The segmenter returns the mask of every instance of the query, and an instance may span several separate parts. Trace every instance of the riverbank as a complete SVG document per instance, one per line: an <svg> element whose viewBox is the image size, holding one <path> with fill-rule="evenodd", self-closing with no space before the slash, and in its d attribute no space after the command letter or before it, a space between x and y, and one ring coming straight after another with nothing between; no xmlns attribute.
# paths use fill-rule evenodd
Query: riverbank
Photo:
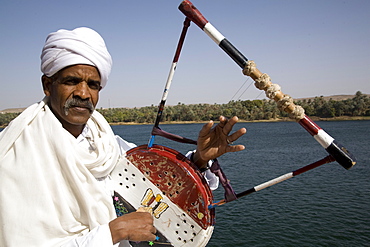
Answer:
<svg viewBox="0 0 370 247"><path fill-rule="evenodd" d="M358 116L354 117L344 116L340 116L342 117L325 118L313 117L309 117L314 121L348 121L353 120L351 121L364 120L370 120L370 116ZM245 121L247 120L239 120L239 123L261 122L282 122L295 121L289 118L278 118L280 119L259 120ZM207 121L167 121L159 123L161 124L203 124L207 123ZM151 125L154 123L146 123L126 122L119 122L115 123L108 123L113 126L116 125ZM0 128L4 128L8 125L2 125L4 126L0 126Z"/></svg>
<svg viewBox="0 0 370 247"><path fill-rule="evenodd" d="M353 117L347 116L343 116L339 117L327 118L313 117L309 117L314 121L350 121L350 120L354 121L361 120L370 120L370 116L357 116ZM278 118L280 119L259 120L253 120L249 121L245 120L239 120L240 123L257 122L282 122L295 121L289 118ZM206 123L209 121L165 121L160 123L161 124L197 124ZM154 123L145 123L125 122L118 122L116 123L108 123L111 125L151 125Z"/></svg>

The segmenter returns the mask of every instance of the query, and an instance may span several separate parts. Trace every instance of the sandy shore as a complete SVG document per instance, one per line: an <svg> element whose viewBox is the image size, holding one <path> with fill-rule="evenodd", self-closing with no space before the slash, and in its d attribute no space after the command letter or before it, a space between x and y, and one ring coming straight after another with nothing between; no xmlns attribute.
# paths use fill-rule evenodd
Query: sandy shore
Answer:
<svg viewBox="0 0 370 247"><path fill-rule="evenodd" d="M340 121L359 120L370 120L370 116L366 116L360 117L362 116L351 117L347 116L343 116L341 117L325 118L313 117L309 117L314 121ZM295 121L289 118L279 118L279 119L259 120L248 121L244 120L239 120L240 123L247 122L278 122ZM160 122L160 124L193 124L206 123L209 121L168 121L164 122ZM125 122L118 122L116 123L110 123L110 125L151 125L154 123L145 123Z"/></svg>

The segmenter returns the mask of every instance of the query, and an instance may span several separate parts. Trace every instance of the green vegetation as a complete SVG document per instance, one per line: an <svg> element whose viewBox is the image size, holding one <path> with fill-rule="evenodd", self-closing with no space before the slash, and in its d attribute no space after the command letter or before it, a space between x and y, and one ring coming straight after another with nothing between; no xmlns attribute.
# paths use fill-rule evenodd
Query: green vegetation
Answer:
<svg viewBox="0 0 370 247"><path fill-rule="evenodd" d="M231 101L226 104L193 104L187 105L180 103L174 106L166 106L163 113L162 122L175 122L192 121L196 122L212 120L217 120L220 115L231 117L235 115L241 120L247 121L264 120L271 120L286 119L289 114L279 111L275 102L271 100L248 100L240 101ZM334 99L325 100L323 96L305 100L299 100L294 103L301 106L305 109L306 114L311 117L327 118L342 117L359 117L370 116L370 97L358 91L353 98L344 100L332 100ZM120 108L98 109L99 112L102 113L109 123L154 123L158 110L158 106L151 106L136 108ZM19 114L14 113L0 114L0 126L6 125Z"/></svg>
<svg viewBox="0 0 370 247"><path fill-rule="evenodd" d="M1 114L0 115L0 126L4 126L9 125L7 124L21 113L3 113Z"/></svg>
<svg viewBox="0 0 370 247"><path fill-rule="evenodd" d="M278 109L275 102L271 100L247 100L243 101L231 101L226 104L193 104L187 105L180 103L174 106L166 106L163 113L162 122L174 122L193 121L195 122L213 120L217 120L220 115L228 117L238 116L240 120L249 121L261 120L284 119L288 117L288 114L279 110ZM352 99L340 100L325 100L324 97L316 97L313 99L295 101L295 103L302 106L305 110L307 115L312 117L329 118L346 116L351 117L366 116L370 116L370 97L358 91ZM98 109L99 112L103 114L109 123L154 123L158 111L158 107L153 105L149 107L133 108L134 109L123 108Z"/></svg>

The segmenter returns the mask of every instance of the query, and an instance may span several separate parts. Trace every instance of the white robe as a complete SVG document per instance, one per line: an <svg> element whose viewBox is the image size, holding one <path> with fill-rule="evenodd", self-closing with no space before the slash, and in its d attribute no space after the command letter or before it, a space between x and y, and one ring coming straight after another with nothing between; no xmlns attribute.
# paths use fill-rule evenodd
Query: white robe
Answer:
<svg viewBox="0 0 370 247"><path fill-rule="evenodd" d="M65 130L46 104L46 99L29 107L4 130L0 134L0 246L61 246L77 236L84 235L99 226L105 226L116 217L111 197L101 185L97 179L107 176L112 170L119 156L119 148L114 135L109 125L103 117L95 111L87 124L94 138L94 144L99 152L90 152L78 145L75 137ZM107 231L106 227L98 230Z"/></svg>

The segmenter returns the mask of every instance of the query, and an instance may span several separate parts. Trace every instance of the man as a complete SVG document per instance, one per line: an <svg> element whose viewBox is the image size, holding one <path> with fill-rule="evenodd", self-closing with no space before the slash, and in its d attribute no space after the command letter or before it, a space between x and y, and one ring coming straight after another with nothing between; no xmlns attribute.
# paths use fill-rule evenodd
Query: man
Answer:
<svg viewBox="0 0 370 247"><path fill-rule="evenodd" d="M133 212L117 218L112 202L109 175L116 165L118 158L133 146L115 135L103 116L94 110L99 98L99 92L107 83L112 63L111 57L101 36L90 28L78 28L72 31L62 30L49 34L41 55L42 82L45 98L40 102L29 107L0 133L0 246L112 246L116 244L122 246L129 246L128 240L135 241L145 241L154 240L156 231L153 225L153 217L147 212ZM221 117L218 125L213 128L213 122L207 123L200 131L197 148L193 156L194 163L201 168L206 167L209 160L213 159L227 152L241 151L245 147L241 145L228 145L246 132L244 128L228 135L237 120L236 116L229 120Z"/></svg>

